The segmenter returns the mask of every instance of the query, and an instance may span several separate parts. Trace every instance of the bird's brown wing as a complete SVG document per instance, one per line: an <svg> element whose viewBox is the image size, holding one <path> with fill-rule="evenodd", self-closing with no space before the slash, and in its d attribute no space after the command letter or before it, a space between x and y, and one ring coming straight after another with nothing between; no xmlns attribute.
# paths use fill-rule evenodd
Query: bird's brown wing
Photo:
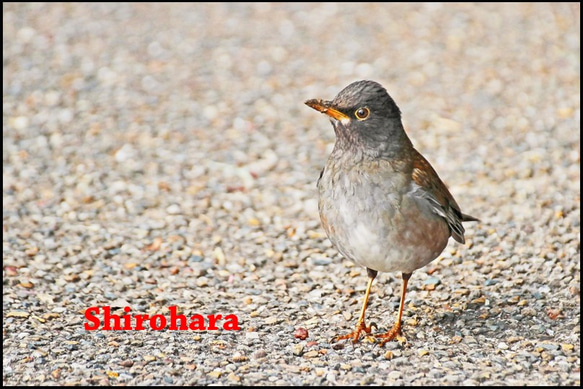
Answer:
<svg viewBox="0 0 583 389"><path fill-rule="evenodd" d="M450 229L453 238L460 243L465 243L464 234L465 230L462 224L463 221L478 221L478 219L462 213L458 205L446 186L441 180L438 175L430 164L417 150L413 149L412 160L413 169L412 172L412 180L417 184L416 195L428 200L433 211L445 219Z"/></svg>

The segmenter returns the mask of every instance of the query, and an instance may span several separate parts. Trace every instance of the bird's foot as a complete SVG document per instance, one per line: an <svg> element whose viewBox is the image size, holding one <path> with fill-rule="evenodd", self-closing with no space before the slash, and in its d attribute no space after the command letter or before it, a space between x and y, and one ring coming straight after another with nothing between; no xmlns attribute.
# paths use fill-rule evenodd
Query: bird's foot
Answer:
<svg viewBox="0 0 583 389"><path fill-rule="evenodd" d="M357 324L355 331L351 333L344 335L335 337L333 341L336 342L346 339L352 339L352 343L355 344L357 343L362 333L366 338L371 332L373 327L378 327L373 322L370 326L366 326L364 321L362 321Z"/></svg>
<svg viewBox="0 0 583 389"><path fill-rule="evenodd" d="M397 339L400 342L407 340L402 336L401 326L400 323L397 323L387 333L374 336L378 339L380 339L379 346L382 346L381 347L386 343L392 341L393 339Z"/></svg>

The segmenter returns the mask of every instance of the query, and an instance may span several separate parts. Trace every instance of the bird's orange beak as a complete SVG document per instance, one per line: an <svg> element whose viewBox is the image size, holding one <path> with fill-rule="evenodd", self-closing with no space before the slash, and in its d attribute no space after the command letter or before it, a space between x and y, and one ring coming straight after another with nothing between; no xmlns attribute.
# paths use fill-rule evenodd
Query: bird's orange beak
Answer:
<svg viewBox="0 0 583 389"><path fill-rule="evenodd" d="M331 102L319 99L312 99L305 102L306 105L337 120L349 119L349 117L343 113L331 107Z"/></svg>

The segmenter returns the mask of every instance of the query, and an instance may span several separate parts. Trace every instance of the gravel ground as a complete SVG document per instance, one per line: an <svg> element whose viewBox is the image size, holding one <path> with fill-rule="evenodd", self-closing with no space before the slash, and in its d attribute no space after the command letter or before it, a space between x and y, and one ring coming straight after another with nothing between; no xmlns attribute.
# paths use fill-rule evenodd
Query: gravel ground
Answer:
<svg viewBox="0 0 583 389"><path fill-rule="evenodd" d="M3 4L3 383L13 385L177 385L181 384L306 385L394 384L399 385L580 385L580 6L570 4ZM412 275L404 315L405 340L380 347L365 340L355 346L331 342L332 336L353 330L367 282L366 271L341 257L325 237L317 212L316 181L335 137L328 119L302 104L309 98L333 98L343 87L360 78L382 82L401 108L407 130L417 148L431 161L466 213L481 217L482 223L467 224L466 245L451 243L437 260ZM241 330L193 331L87 331L84 326L87 308L110 306L114 313L168 314L171 305L188 315L235 314ZM399 300L400 274L380 273L374 285L367 316L384 332L392 326Z"/></svg>

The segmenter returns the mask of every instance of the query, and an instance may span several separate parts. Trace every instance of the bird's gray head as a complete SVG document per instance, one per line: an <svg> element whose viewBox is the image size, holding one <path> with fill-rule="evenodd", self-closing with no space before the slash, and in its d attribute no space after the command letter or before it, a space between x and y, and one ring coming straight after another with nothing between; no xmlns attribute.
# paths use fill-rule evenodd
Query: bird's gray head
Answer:
<svg viewBox="0 0 583 389"><path fill-rule="evenodd" d="M331 104L344 112L350 117L364 123L367 119L376 117L393 118L400 118L401 114L399 109L384 87L378 83L373 81L358 81L352 83L343 89L334 99ZM366 116L366 110L370 110L370 115ZM359 109L365 110L359 113Z"/></svg>
<svg viewBox="0 0 583 389"><path fill-rule="evenodd" d="M400 110L385 89L379 83L372 81L357 81L344 88L332 101L318 100L308 100L306 104L315 109L330 116L335 130L337 139L335 148L341 150L352 150L362 152L366 155L377 156L391 156L401 151L402 148L410 147L411 144L402 127Z"/></svg>

